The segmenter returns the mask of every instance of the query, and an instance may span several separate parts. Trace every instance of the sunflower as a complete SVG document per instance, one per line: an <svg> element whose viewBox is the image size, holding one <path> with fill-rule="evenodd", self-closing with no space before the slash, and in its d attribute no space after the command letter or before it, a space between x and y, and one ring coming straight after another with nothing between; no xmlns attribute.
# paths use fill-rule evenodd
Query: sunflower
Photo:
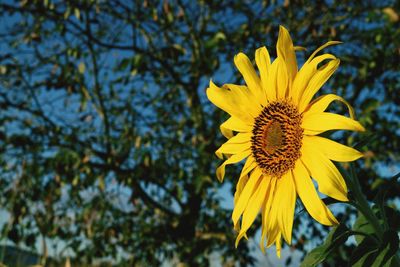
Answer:
<svg viewBox="0 0 400 267"><path fill-rule="evenodd" d="M217 178L222 182L225 174L225 166L246 160L237 183L234 197L233 224L238 233L236 247L242 237L246 237L246 233L261 209L262 221L262 229L260 246L263 251L275 243L279 258L283 239L290 245L297 195L306 209L315 220L324 225L331 226L339 223L320 198L313 181L317 183L319 192L340 201L348 201L346 184L341 174L331 161L350 162L363 156L359 151L321 136L319 134L332 130L364 131L363 127L354 117L354 110L342 97L332 94L322 95L312 101L313 97L339 66L340 60L331 54L316 55L325 47L341 43L336 41L331 41L320 47L312 54L298 71L294 45L287 30L281 25L277 43L277 57L272 63L267 48L263 47L256 50L255 59L259 74L255 70L249 58L241 52L235 56L234 62L245 81L246 85L225 84L221 87L216 86L211 80L206 92L208 99L216 106L227 112L230 116L220 127L222 134L229 139L216 151L217 157L227 159L216 170ZM349 111L350 117L326 112L327 107L335 100L344 103Z"/></svg>

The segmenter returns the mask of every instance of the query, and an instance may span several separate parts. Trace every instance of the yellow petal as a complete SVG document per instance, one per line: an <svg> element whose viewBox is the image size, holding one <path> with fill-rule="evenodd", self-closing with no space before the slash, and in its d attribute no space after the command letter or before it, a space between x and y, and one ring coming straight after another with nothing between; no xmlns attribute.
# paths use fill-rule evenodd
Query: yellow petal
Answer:
<svg viewBox="0 0 400 267"><path fill-rule="evenodd" d="M276 241L277 236L280 234L281 234L278 224L277 218L275 217L271 218L270 216L269 220L270 220L268 225L267 236L267 248L271 247Z"/></svg>
<svg viewBox="0 0 400 267"><path fill-rule="evenodd" d="M235 193L233 197L233 206L235 207L237 203L239 200L239 198L242 193L244 187L247 183L249 181L249 177L248 172L244 172L246 173L241 174L239 179L236 185L236 189ZM240 231L239 222L239 221L235 224L233 225L234 229L238 232ZM250 158L249 156L248 160ZM247 164L247 161L246 162ZM243 170L242 171L243 173Z"/></svg>
<svg viewBox="0 0 400 267"><path fill-rule="evenodd" d="M234 136L231 138L220 147L215 153L221 160L223 158L222 154L236 154L244 151L248 149L250 149L251 143L250 141L252 136L252 133L238 133L238 134Z"/></svg>
<svg viewBox="0 0 400 267"><path fill-rule="evenodd" d="M210 101L215 105L231 115L236 117L244 122L248 124L252 124L256 115L252 114L253 109L248 109L249 106L257 107L256 102L251 99L255 97L253 97L248 89L244 86L238 86L233 89L226 87L222 88L218 87L211 81L209 87L206 91L207 96ZM261 112L261 106L260 109Z"/></svg>
<svg viewBox="0 0 400 267"><path fill-rule="evenodd" d="M275 101L277 98L277 89L278 91L277 84L277 80L278 70L279 60L277 59L275 59L272 63L269 69L270 70L269 74L266 79L268 81L266 82L268 86L267 89L268 100L271 101Z"/></svg>
<svg viewBox="0 0 400 267"><path fill-rule="evenodd" d="M294 46L294 50L297 51L306 51L307 49L305 47L299 46Z"/></svg>
<svg viewBox="0 0 400 267"><path fill-rule="evenodd" d="M281 202L278 211L278 224L282 233L284 238L288 244L291 244L292 230L294 215L296 199L296 193L292 175L291 172L288 172L280 178L281 182L277 190L277 194L282 194L284 197L281 198Z"/></svg>
<svg viewBox="0 0 400 267"><path fill-rule="evenodd" d="M277 61L277 78L276 83L277 81L276 90L276 95L277 99L286 99L287 94L288 92L289 80L287 71L287 67L283 59L278 57L275 61Z"/></svg>
<svg viewBox="0 0 400 267"><path fill-rule="evenodd" d="M249 175L245 175L241 177L240 178L237 185L236 191L234 195L234 206L236 206L242 192L243 188L239 189L237 188L244 187L245 183L246 185L249 179ZM235 224L234 222L234 229L238 232L240 231L240 227L239 222L238 220ZM239 185L240 182L240 187Z"/></svg>
<svg viewBox="0 0 400 267"><path fill-rule="evenodd" d="M250 172L257 166L257 164L253 156L251 154L247 159L244 166L243 167L240 176L241 177L248 174Z"/></svg>
<svg viewBox="0 0 400 267"><path fill-rule="evenodd" d="M263 107L260 103L260 98L258 97L254 97L252 93L249 93L250 90L247 86L231 84L224 84L223 87L229 90L233 93L240 99L241 107L242 110L245 110L254 117L257 117L260 113L261 112ZM248 125L252 125L252 123L248 121L247 123ZM263 103L265 104L265 100Z"/></svg>
<svg viewBox="0 0 400 267"><path fill-rule="evenodd" d="M289 79L289 83L291 84L295 77L297 73L297 62L294 48L293 43L289 34L289 33L285 27L281 26L280 27L277 45L277 53L278 57L281 57L286 66L287 75Z"/></svg>
<svg viewBox="0 0 400 267"><path fill-rule="evenodd" d="M237 184L236 191L234 195L234 205L235 207L240 197L241 193L242 192L244 187L247 183L249 179L249 175L246 174L246 175L240 177L238 182ZM235 224L234 222L234 229L238 232L240 231L240 227L239 222L238 220Z"/></svg>
<svg viewBox="0 0 400 267"><path fill-rule="evenodd" d="M341 144L326 138L321 137L317 136L305 136L303 137L306 142L312 143L316 147L320 149L320 150L328 159L341 162L347 162L354 161L362 157L363 155L362 153L350 147Z"/></svg>
<svg viewBox="0 0 400 267"><path fill-rule="evenodd" d="M277 178L275 189L271 206L270 213L268 216L267 231L267 247L271 246L275 241L278 233L281 232L282 218L282 214L281 210L282 208L282 204L286 199L286 193L285 188L287 180L281 178Z"/></svg>
<svg viewBox="0 0 400 267"><path fill-rule="evenodd" d="M329 46L334 45L340 44L343 42L337 41L328 41L328 42L321 46L312 53L312 54L306 62L307 63L309 63L315 56L318 52Z"/></svg>
<svg viewBox="0 0 400 267"><path fill-rule="evenodd" d="M309 106L305 112L309 114L314 113L321 113L325 111L330 104L334 101L339 101L343 103L347 106L350 116L350 118L354 119L355 118L354 111L352 107L346 100L339 96L332 94L328 94L319 97L312 102Z"/></svg>
<svg viewBox="0 0 400 267"><path fill-rule="evenodd" d="M295 182L296 190L304 206L308 212L315 220L324 225L330 226L339 223L334 216L319 197L312 181L310 175L305 167L301 161L302 160L298 160L295 167L293 171L294 180Z"/></svg>
<svg viewBox="0 0 400 267"><path fill-rule="evenodd" d="M235 246L237 247L238 244L240 240L246 233L254 221L256 217L259 212L263 202L264 202L265 197L270 180L265 177L261 177L260 182L257 189L251 197L244 211L242 218L242 222L240 231L236 239Z"/></svg>
<svg viewBox="0 0 400 267"><path fill-rule="evenodd" d="M232 215L232 220L235 225L238 221L248 203L251 196L256 188L256 185L258 185L261 175L262 177L262 172L260 168L255 168L251 174L249 179L246 184L241 194L240 195L236 205L234 208Z"/></svg>
<svg viewBox="0 0 400 267"><path fill-rule="evenodd" d="M238 132L251 132L252 130L252 125L244 123L243 121L233 116L230 117L230 118L223 123L222 123L220 127L221 131L223 130L221 129L227 129Z"/></svg>
<svg viewBox="0 0 400 267"><path fill-rule="evenodd" d="M302 96L310 81L313 77L317 71L320 64L322 62L326 60L331 60L336 59L336 57L330 54L325 54L315 58L309 62L306 62L302 67L296 76L292 86L291 95L295 103L300 103L301 96ZM320 69L324 67L323 65ZM327 62L325 65L326 66Z"/></svg>
<svg viewBox="0 0 400 267"><path fill-rule="evenodd" d="M260 243L260 247L263 253L265 253L265 242L267 234L268 227L268 223L270 219L269 216L275 190L275 187L277 178L273 177L267 178L270 179L270 183L267 194L266 194L264 206L262 209L262 231Z"/></svg>
<svg viewBox="0 0 400 267"><path fill-rule="evenodd" d="M236 206L238 200L244 187L248 180L248 175L257 165L257 164L252 156L250 155L247 159L244 166L243 167L240 176L236 185L236 190L234 196L234 206Z"/></svg>
<svg viewBox="0 0 400 267"><path fill-rule="evenodd" d="M272 74L270 73L271 61L270 56L266 47L262 47L258 49L257 49L255 54L255 58L256 62L260 75L262 87L264 93L267 100L270 101L276 100L271 98L271 96L269 96L271 88L269 86L267 77Z"/></svg>
<svg viewBox="0 0 400 267"><path fill-rule="evenodd" d="M265 94L263 93L262 88L261 81L256 72L249 58L243 53L238 53L234 58L234 62L239 71L242 75L247 85L259 104L265 104L266 102Z"/></svg>
<svg viewBox="0 0 400 267"><path fill-rule="evenodd" d="M281 233L279 232L276 238L276 249L277 257L280 258L281 258L281 252L282 242Z"/></svg>
<svg viewBox="0 0 400 267"><path fill-rule="evenodd" d="M303 140L303 144L301 149L302 159L306 167L311 174L312 178L316 180L318 184L318 188L320 192L326 195L341 201L348 201L347 194L347 187L343 178L340 173L334 165L326 156L322 154L318 147L315 146L311 143L306 140Z"/></svg>
<svg viewBox="0 0 400 267"><path fill-rule="evenodd" d="M340 59L336 59L328 62L326 65L319 69L317 71L310 80L309 84L308 85L304 91L300 99L299 104L299 112L303 112L313 97L318 91L325 83L335 71L338 67L340 63Z"/></svg>
<svg viewBox="0 0 400 267"><path fill-rule="evenodd" d="M222 182L225 174L225 166L229 164L232 164L237 163L241 161L245 158L249 156L251 154L251 150L250 149L233 155L217 168L216 173L216 175L219 181Z"/></svg>
<svg viewBox="0 0 400 267"><path fill-rule="evenodd" d="M312 114L304 113L302 124L302 127L305 135L316 135L324 132L330 130L341 130L362 131L366 130L359 122L341 115L324 112L322 113L310 113Z"/></svg>
<svg viewBox="0 0 400 267"><path fill-rule="evenodd" d="M228 139L232 138L234 135L233 131L227 128L221 126L223 125L221 123L220 130L221 132L224 137Z"/></svg>

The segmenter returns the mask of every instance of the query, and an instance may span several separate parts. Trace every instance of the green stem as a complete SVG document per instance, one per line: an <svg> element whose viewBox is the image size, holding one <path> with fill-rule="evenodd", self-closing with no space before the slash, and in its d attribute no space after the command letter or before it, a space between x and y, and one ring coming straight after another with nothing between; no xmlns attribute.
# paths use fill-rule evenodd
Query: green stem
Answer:
<svg viewBox="0 0 400 267"><path fill-rule="evenodd" d="M367 200L362 192L360 183L359 182L355 172L352 164L350 164L350 169L351 173L347 180L349 188L353 193L355 202L353 203L356 208L361 212L372 226L374 229L376 233L378 238L381 240L383 234L383 230L381 225L380 224L378 219L375 214L372 210Z"/></svg>

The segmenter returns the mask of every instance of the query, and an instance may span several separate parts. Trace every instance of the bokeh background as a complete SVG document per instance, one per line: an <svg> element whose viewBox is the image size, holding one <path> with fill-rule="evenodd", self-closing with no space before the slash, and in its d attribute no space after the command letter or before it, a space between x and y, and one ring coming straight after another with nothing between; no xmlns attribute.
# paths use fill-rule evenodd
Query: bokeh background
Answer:
<svg viewBox="0 0 400 267"><path fill-rule="evenodd" d="M341 40L344 44L326 49L341 59L339 70L320 92L342 95L355 107L357 117L368 131L361 134L337 133L332 136L335 140L359 148L366 156L357 162L357 172L367 198L371 201L378 191L384 191L387 203L398 207L400 187L395 174L399 172L400 130L400 1L293 1L196 1L174 0L169 1L105 0L31 0L15 1L1 0L0 7L0 261L11 266L25 266L36 263L51 266L61 266L68 258L73 266L199 266L295 266L307 252L321 243L329 229L315 223L298 203L296 211L293 244L284 248L282 259L277 259L273 247L263 256L258 249L259 220L251 229L249 242L243 240L238 249L234 248L235 235L230 217L233 206L232 194L241 167L229 167L224 183L220 185L215 176L215 168L220 162L213 153L224 140L218 128L227 115L217 109L206 99L205 90L211 77L216 84L243 82L233 64L233 56L242 50L252 59L257 47L266 46L274 57L279 25L283 25L290 31L294 44L308 48L297 53L299 65L320 45L330 40ZM349 240L333 252L324 266L345 266L354 248L354 242ZM354 220L357 211L344 204L333 204L332 208L341 222L350 225ZM345 107L338 105L331 107L334 112L345 113Z"/></svg>

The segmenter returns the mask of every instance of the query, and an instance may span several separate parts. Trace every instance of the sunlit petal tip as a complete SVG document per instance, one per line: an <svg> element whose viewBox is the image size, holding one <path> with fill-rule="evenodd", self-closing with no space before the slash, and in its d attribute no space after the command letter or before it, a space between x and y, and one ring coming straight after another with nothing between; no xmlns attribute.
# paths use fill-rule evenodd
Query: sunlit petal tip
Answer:
<svg viewBox="0 0 400 267"><path fill-rule="evenodd" d="M222 165L218 167L216 171L216 175L219 182L222 183L224 178L225 172L225 167L226 166Z"/></svg>
<svg viewBox="0 0 400 267"><path fill-rule="evenodd" d="M267 50L266 46L263 46L261 47L256 50L256 54L261 53L268 53L268 48Z"/></svg>
<svg viewBox="0 0 400 267"><path fill-rule="evenodd" d="M238 69L240 69L241 64L245 63L246 65L249 62L251 62L249 58L248 59L247 55L242 52L240 52L234 56L234 62Z"/></svg>
<svg viewBox="0 0 400 267"><path fill-rule="evenodd" d="M342 200L340 201L345 202L349 202L349 200L347 194L348 193L344 194L343 193ZM335 224L339 224L338 223L337 219L335 223L334 221Z"/></svg>
<svg viewBox="0 0 400 267"><path fill-rule="evenodd" d="M236 239L235 242L235 248L237 248L241 239L246 236L246 240L247 238L246 234L244 231L243 233L239 233L239 234Z"/></svg>
<svg viewBox="0 0 400 267"><path fill-rule="evenodd" d="M208 99L213 103L214 103L213 99L214 99L213 93L215 92L213 91L216 91L220 89L212 80L210 80L209 85L209 86L206 90L206 94Z"/></svg>
<svg viewBox="0 0 400 267"><path fill-rule="evenodd" d="M279 95L279 92L277 95L284 98L286 97L286 89L287 86L291 87L291 85L298 71L297 67L297 63L296 56L292 40L289 33L286 28L280 25L280 30L276 47L277 51L277 58L280 62L277 74L278 86L280 85L284 87L277 90L285 93L284 95Z"/></svg>
<svg viewBox="0 0 400 267"><path fill-rule="evenodd" d="M263 244L259 244L262 254L265 255L266 254L265 247Z"/></svg>
<svg viewBox="0 0 400 267"><path fill-rule="evenodd" d="M292 50L289 52L294 52L294 48L292 40L289 33L287 29L282 26L280 26L280 30L279 32L277 45L278 53L280 52L284 55L290 51L287 50Z"/></svg>
<svg viewBox="0 0 400 267"><path fill-rule="evenodd" d="M329 223L325 223L322 225L329 226L335 226L340 224L338 220L337 220L335 216L334 216L331 218L330 219Z"/></svg>
<svg viewBox="0 0 400 267"><path fill-rule="evenodd" d="M220 130L223 136L228 139L232 138L234 135L232 130L221 127L220 126Z"/></svg>
<svg viewBox="0 0 400 267"><path fill-rule="evenodd" d="M208 97L208 91L211 90L216 90L216 91L225 89L225 87L223 86L219 87L221 86L216 85L212 79L210 79L209 84L209 86L206 91Z"/></svg>
<svg viewBox="0 0 400 267"><path fill-rule="evenodd" d="M240 239L238 239L238 236L235 241L235 248L237 248L239 244Z"/></svg>
<svg viewBox="0 0 400 267"><path fill-rule="evenodd" d="M223 154L221 153L217 150L216 152L215 150L215 154L219 159L223 159Z"/></svg>
<svg viewBox="0 0 400 267"><path fill-rule="evenodd" d="M219 89L219 87L215 85L215 84L212 80L211 78L209 84L209 89Z"/></svg>
<svg viewBox="0 0 400 267"><path fill-rule="evenodd" d="M281 37L281 34L288 34L289 36L289 33L287 29L282 25L280 25L279 28L279 34L278 39L280 35Z"/></svg>
<svg viewBox="0 0 400 267"><path fill-rule="evenodd" d="M265 252L265 236L264 234L261 238L260 243L259 241L259 246L262 253L265 254L266 250Z"/></svg>
<svg viewBox="0 0 400 267"><path fill-rule="evenodd" d="M234 61L235 65L239 71L242 75L247 84L250 89L255 89L256 86L257 88L259 82L259 78L256 73L253 65L249 58L248 58L246 54L245 54L241 52L236 55L235 54Z"/></svg>
<svg viewBox="0 0 400 267"><path fill-rule="evenodd" d="M281 258L281 253L282 243L281 234L278 234L278 235L276 239L276 253L278 258Z"/></svg>
<svg viewBox="0 0 400 267"><path fill-rule="evenodd" d="M325 48L329 46L341 44L343 43L340 41L329 41L327 42L323 45L318 48L314 51L306 62L307 63L308 63L314 58L316 54Z"/></svg>
<svg viewBox="0 0 400 267"><path fill-rule="evenodd" d="M353 129L348 129L351 130L359 132L365 132L366 130L363 125L361 125L358 121L354 121L354 125Z"/></svg>
<svg viewBox="0 0 400 267"><path fill-rule="evenodd" d="M258 48L255 53L255 57L256 63L259 69L263 69L260 73L261 78L262 78L268 74L267 69L271 63L270 56L266 47L264 46L259 48ZM265 71L264 69L262 68L265 68Z"/></svg>
<svg viewBox="0 0 400 267"><path fill-rule="evenodd" d="M307 48L300 46L294 46L294 50L297 51L307 51Z"/></svg>
<svg viewBox="0 0 400 267"><path fill-rule="evenodd" d="M281 248L277 248L276 250L277 256L280 260L281 257Z"/></svg>

